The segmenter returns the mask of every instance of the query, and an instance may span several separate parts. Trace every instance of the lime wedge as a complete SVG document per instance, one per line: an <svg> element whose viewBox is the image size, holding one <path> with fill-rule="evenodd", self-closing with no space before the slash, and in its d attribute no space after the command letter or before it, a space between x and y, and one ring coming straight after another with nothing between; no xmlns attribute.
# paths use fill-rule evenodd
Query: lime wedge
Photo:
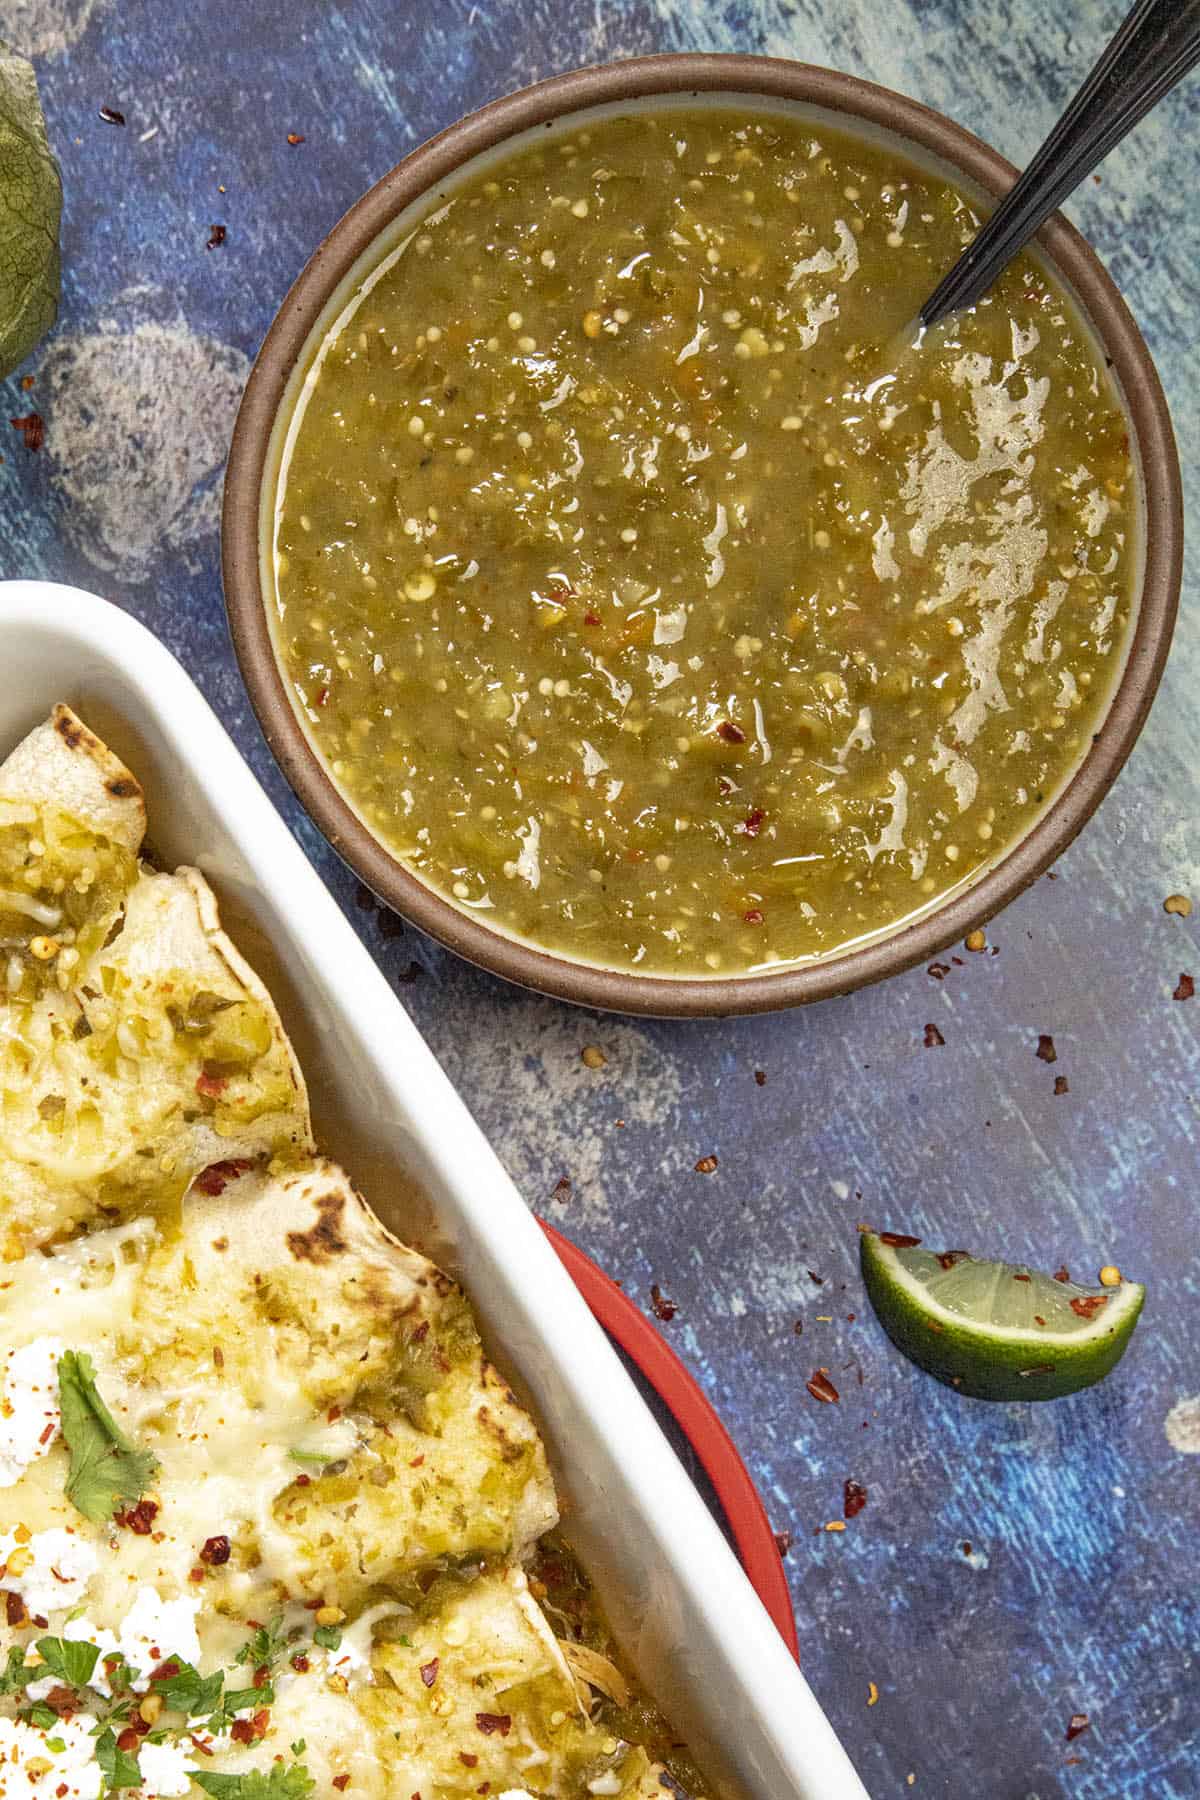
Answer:
<svg viewBox="0 0 1200 1800"><path fill-rule="evenodd" d="M861 1236L861 1264L867 1292L883 1328L898 1348L922 1369L965 1395L992 1400L1042 1400L1067 1396L1101 1380L1118 1363L1134 1330L1145 1296L1144 1286L1123 1280L1114 1287L1086 1288L1022 1266L976 1258L963 1251L933 1252L898 1234L865 1232Z"/></svg>

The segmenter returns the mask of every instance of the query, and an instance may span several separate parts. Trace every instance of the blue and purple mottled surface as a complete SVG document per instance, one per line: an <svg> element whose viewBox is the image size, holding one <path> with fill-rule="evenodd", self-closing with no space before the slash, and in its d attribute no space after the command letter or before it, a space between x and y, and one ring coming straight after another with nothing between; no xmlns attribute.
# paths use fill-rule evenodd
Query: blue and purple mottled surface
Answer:
<svg viewBox="0 0 1200 1800"><path fill-rule="evenodd" d="M2 415L42 411L47 444L34 456L11 433L0 469L0 573L56 577L107 593L148 622L195 675L416 1018L527 1196L644 1301L657 1281L679 1307L665 1330L720 1406L792 1547L789 1563L807 1673L875 1796L929 1794L1007 1800L1183 1800L1200 1795L1200 1250L1195 1223L1200 1097L1200 1003L1172 1000L1181 970L1200 974L1200 920L1165 916L1167 893L1200 894L1196 706L1200 664L1196 553L1189 555L1182 621L1161 695L1133 760L1078 845L988 931L998 956L964 955L940 983L923 971L803 1013L713 1026L600 1020L501 986L416 936L390 933L293 803L256 730L226 639L215 534L221 466L241 383L279 300L322 232L416 142L500 92L582 62L666 49L765 51L846 68L915 94L1026 160L1119 14L1096 0L831 0L615 0L609 5L317 0L230 5L211 0L0 0L0 35L34 55L66 187L64 302L58 330L32 363L33 392L4 385ZM1109 1260L1150 1284L1145 1321L1123 1366L1101 1389L1042 1408L962 1402L895 1356L866 1309L855 1266L859 1219L1089 1277ZM1124 290L1157 358L1176 421L1193 519L1198 498L1200 82L1178 93L1117 153L1072 209ZM836 1535L847 1476L868 1487L868 1507ZM816 1365L829 1367L843 1399L821 1406L804 1389ZM1054 1068L1035 1055L1039 1032L1055 1038ZM579 1061L587 1042L607 1053L598 1072ZM1064 1732L1075 1711L1092 1723L1071 1745ZM100 121L102 103L125 113L124 129ZM923 1047L925 1023L937 1023L945 1046Z"/></svg>

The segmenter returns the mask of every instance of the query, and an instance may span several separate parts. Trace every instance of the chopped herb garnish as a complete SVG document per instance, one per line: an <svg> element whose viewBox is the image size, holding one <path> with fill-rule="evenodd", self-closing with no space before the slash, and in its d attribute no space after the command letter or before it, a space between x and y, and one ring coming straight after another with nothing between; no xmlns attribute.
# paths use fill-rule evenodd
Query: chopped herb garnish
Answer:
<svg viewBox="0 0 1200 1800"><path fill-rule="evenodd" d="M154 1679L153 1690L162 1697L164 1705L172 1710L184 1713L191 1719L215 1712L220 1706L225 1675L219 1671L209 1676L201 1676L194 1666L173 1655L165 1663L174 1671L162 1680Z"/></svg>
<svg viewBox="0 0 1200 1800"><path fill-rule="evenodd" d="M99 1654L98 1647L91 1643L48 1636L37 1640L36 1648L45 1665L45 1672L55 1676L71 1687L84 1687L90 1682Z"/></svg>
<svg viewBox="0 0 1200 1800"><path fill-rule="evenodd" d="M283 1651L287 1637L283 1614L279 1612L265 1625L256 1626L251 1636L238 1651L235 1660L238 1665L250 1664L255 1669L263 1668L272 1669Z"/></svg>
<svg viewBox="0 0 1200 1800"><path fill-rule="evenodd" d="M106 1727L96 1742L96 1759L105 1778L107 1790L140 1787L142 1778L137 1761L119 1748L112 1729Z"/></svg>
<svg viewBox="0 0 1200 1800"><path fill-rule="evenodd" d="M98 1394L92 1360L86 1353L68 1351L59 1359L58 1370L62 1431L71 1455L65 1494L75 1507L93 1523L106 1523L123 1507L137 1503L159 1467L152 1453L138 1450L119 1427Z"/></svg>
<svg viewBox="0 0 1200 1800"><path fill-rule="evenodd" d="M0 1696L22 1691L31 1682L38 1678L40 1671L36 1666L27 1667L25 1661L25 1648L19 1645L11 1645L8 1651L6 1664L0 1672Z"/></svg>
<svg viewBox="0 0 1200 1800"><path fill-rule="evenodd" d="M266 1772L254 1770L241 1774L193 1773L192 1779L201 1789L218 1800L305 1800L316 1784L304 1766L298 1763L286 1767L277 1762Z"/></svg>
<svg viewBox="0 0 1200 1800"><path fill-rule="evenodd" d="M314 1640L320 1647L332 1651L336 1650L340 1647L342 1640L342 1633L337 1627L319 1626L314 1629Z"/></svg>

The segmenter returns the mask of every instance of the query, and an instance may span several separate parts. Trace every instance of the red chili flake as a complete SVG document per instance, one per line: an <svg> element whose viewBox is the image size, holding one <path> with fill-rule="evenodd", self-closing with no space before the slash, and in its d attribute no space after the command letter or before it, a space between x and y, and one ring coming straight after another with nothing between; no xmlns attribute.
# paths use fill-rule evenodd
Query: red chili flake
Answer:
<svg viewBox="0 0 1200 1800"><path fill-rule="evenodd" d="M102 121L118 127L124 127L126 123L125 113L107 105L101 105L98 110L98 116Z"/></svg>
<svg viewBox="0 0 1200 1800"><path fill-rule="evenodd" d="M927 1023L924 1028L924 1047L939 1047L945 1045L945 1039L935 1023Z"/></svg>
<svg viewBox="0 0 1200 1800"><path fill-rule="evenodd" d="M39 1445L45 1445L53 1436L58 1428L57 1423L51 1420L43 1430L39 1438Z"/></svg>
<svg viewBox="0 0 1200 1800"><path fill-rule="evenodd" d="M1066 1095L1069 1091L1069 1083L1066 1075L1060 1075L1055 1077L1053 1091L1056 1096Z"/></svg>
<svg viewBox="0 0 1200 1800"><path fill-rule="evenodd" d="M511 1715L482 1712L476 1712L475 1719L478 1730L486 1735L498 1734L503 1737L507 1737L511 1729L512 1723Z"/></svg>
<svg viewBox="0 0 1200 1800"><path fill-rule="evenodd" d="M1025 1283L1029 1283L1032 1277L1026 1273L1014 1272L1013 1277L1014 1281Z"/></svg>
<svg viewBox="0 0 1200 1800"><path fill-rule="evenodd" d="M312 1477L302 1472L296 1476L294 1485L302 1487L306 1487L311 1484Z"/></svg>
<svg viewBox="0 0 1200 1800"><path fill-rule="evenodd" d="M663 1294L660 1286L656 1283L651 1286L650 1293L652 1307L656 1317L665 1322L669 1322L676 1316L678 1309L675 1303Z"/></svg>
<svg viewBox="0 0 1200 1800"><path fill-rule="evenodd" d="M722 797L726 797L735 791L734 784L723 776L718 779L718 791Z"/></svg>
<svg viewBox="0 0 1200 1800"><path fill-rule="evenodd" d="M234 1742L247 1745L253 1742L255 1734L252 1722L248 1719L240 1718L233 1721L230 1730L230 1735Z"/></svg>
<svg viewBox="0 0 1200 1800"><path fill-rule="evenodd" d="M551 1198L563 1205L571 1194L572 1186L570 1179L563 1175L556 1183Z"/></svg>
<svg viewBox="0 0 1200 1800"><path fill-rule="evenodd" d="M970 1541L963 1541L961 1545L961 1550L964 1555L969 1557L972 1552L972 1546Z"/></svg>
<svg viewBox="0 0 1200 1800"><path fill-rule="evenodd" d="M228 1084L227 1077L211 1073L205 1068L198 1077L195 1084L195 1091L203 1097L216 1099L224 1092Z"/></svg>
<svg viewBox="0 0 1200 1800"><path fill-rule="evenodd" d="M464 1752L459 1752L459 1761L469 1768L475 1768L478 1764L479 1759L477 1754Z"/></svg>
<svg viewBox="0 0 1200 1800"><path fill-rule="evenodd" d="M1047 1063L1054 1063L1057 1059L1057 1053L1052 1035L1039 1033L1036 1054L1040 1059Z"/></svg>
<svg viewBox="0 0 1200 1800"><path fill-rule="evenodd" d="M1046 1321L1044 1317L1040 1315L1034 1315L1035 1323L1039 1326L1044 1328L1046 1324Z"/></svg>
<svg viewBox="0 0 1200 1800"><path fill-rule="evenodd" d="M1062 1265L1054 1272L1053 1279L1060 1282L1065 1283L1070 1282L1070 1277L1069 1272L1065 1265Z"/></svg>
<svg viewBox="0 0 1200 1800"><path fill-rule="evenodd" d="M755 925L764 923L764 916L762 912L759 908L755 907L748 910L743 914L743 922Z"/></svg>
<svg viewBox="0 0 1200 1800"><path fill-rule="evenodd" d="M301 1652L297 1652L290 1660L292 1668L300 1673L304 1673L308 1672L311 1666L309 1658Z"/></svg>
<svg viewBox="0 0 1200 1800"><path fill-rule="evenodd" d="M9 418L11 426L23 434L25 448L32 452L37 452L42 448L45 436L45 424L41 415L35 412Z"/></svg>
<svg viewBox="0 0 1200 1800"><path fill-rule="evenodd" d="M1193 977L1184 971L1180 976L1178 985L1173 991L1172 998L1176 1001L1185 1001L1193 997L1195 992L1195 985Z"/></svg>
<svg viewBox="0 0 1200 1800"><path fill-rule="evenodd" d="M78 1708L78 1703L73 1690L65 1686L59 1685L51 1689L44 1698L44 1703L61 1718L69 1718Z"/></svg>
<svg viewBox="0 0 1200 1800"><path fill-rule="evenodd" d="M1072 1297L1070 1301L1071 1310L1078 1316L1087 1320L1093 1319L1101 1308L1108 1303L1109 1295L1086 1295Z"/></svg>
<svg viewBox="0 0 1200 1800"><path fill-rule="evenodd" d="M793 1329L793 1334L799 1337L803 1335L803 1321L798 1319L794 1322Z"/></svg>
<svg viewBox="0 0 1200 1800"><path fill-rule="evenodd" d="M199 1553L201 1562L209 1566L222 1566L230 1561L231 1545L228 1535L221 1534L213 1536L206 1540Z"/></svg>
<svg viewBox="0 0 1200 1800"><path fill-rule="evenodd" d="M321 708L325 707L328 702L330 691L328 685L322 685L317 691L314 697L314 702L317 707Z"/></svg>
<svg viewBox="0 0 1200 1800"><path fill-rule="evenodd" d="M1090 1719L1086 1713L1075 1713L1071 1715L1065 1734L1066 1741L1071 1742L1090 1728Z"/></svg>
<svg viewBox="0 0 1200 1800"><path fill-rule="evenodd" d="M215 223L210 226L210 236L206 243L206 249L212 250L221 246L226 242L227 230L225 224Z"/></svg>
<svg viewBox="0 0 1200 1800"><path fill-rule="evenodd" d="M881 1243L894 1248L906 1248L918 1246L922 1241L919 1237L908 1234L885 1231L879 1234Z"/></svg>
<svg viewBox="0 0 1200 1800"><path fill-rule="evenodd" d="M716 727L717 735L729 744L741 744L745 742L745 732L731 720L723 720Z"/></svg>
<svg viewBox="0 0 1200 1800"><path fill-rule="evenodd" d="M196 1565L191 1568L189 1572L189 1580L195 1583L202 1582L205 1578L205 1571L202 1566Z"/></svg>
<svg viewBox="0 0 1200 1800"><path fill-rule="evenodd" d="M807 1389L814 1399L826 1403L837 1403L841 1399L838 1391L823 1369L817 1369L806 1384Z"/></svg>
<svg viewBox="0 0 1200 1800"><path fill-rule="evenodd" d="M332 1778L332 1786L340 1792L345 1790L349 1784L350 1778L349 1774L344 1773Z"/></svg>
<svg viewBox="0 0 1200 1800"><path fill-rule="evenodd" d="M846 1520L850 1520L859 1514L867 1505L868 1493L866 1487L851 1479L847 1478L844 1484L844 1496L843 1513Z"/></svg>
<svg viewBox="0 0 1200 1800"><path fill-rule="evenodd" d="M148 1499L142 1499L132 1507L115 1514L115 1523L131 1531L137 1536L151 1536L154 1521L160 1509L158 1503Z"/></svg>
<svg viewBox="0 0 1200 1800"><path fill-rule="evenodd" d="M298 146L306 141L305 135L293 132L288 132L286 141L291 146Z"/></svg>
<svg viewBox="0 0 1200 1800"><path fill-rule="evenodd" d="M425 1457L423 1453L410 1460L409 1467L416 1468L423 1466L425 1462Z"/></svg>
<svg viewBox="0 0 1200 1800"><path fill-rule="evenodd" d="M250 1159L240 1158L220 1161L210 1165L196 1176L193 1184L196 1190L210 1197L220 1196L229 1182L238 1178L254 1166Z"/></svg>
<svg viewBox="0 0 1200 1800"><path fill-rule="evenodd" d="M749 812L740 829L747 837L756 837L766 816L763 809L755 807Z"/></svg>
<svg viewBox="0 0 1200 1800"><path fill-rule="evenodd" d="M935 962L927 968L927 974L932 978L939 981L943 980L950 971L950 965L945 963Z"/></svg>
<svg viewBox="0 0 1200 1800"><path fill-rule="evenodd" d="M584 614L584 623L589 626L599 626L601 622L600 616L591 610Z"/></svg>
<svg viewBox="0 0 1200 1800"><path fill-rule="evenodd" d="M766 1085L767 1079L765 1071L757 1068L754 1072L754 1078L756 1085L761 1087Z"/></svg>
<svg viewBox="0 0 1200 1800"><path fill-rule="evenodd" d="M440 1659L436 1657L420 1667L420 1675L423 1683L427 1689L432 1687L436 1681L439 1671Z"/></svg>
<svg viewBox="0 0 1200 1800"><path fill-rule="evenodd" d="M775 1545L781 1557L785 1557L790 1553L793 1543L793 1532L785 1530L774 1534Z"/></svg>
<svg viewBox="0 0 1200 1800"><path fill-rule="evenodd" d="M139 1734L132 1726L121 1731L117 1738L117 1748L126 1753L136 1753L139 1747Z"/></svg>
<svg viewBox="0 0 1200 1800"><path fill-rule="evenodd" d="M410 1343L420 1343L428 1336L430 1329L430 1323L428 1319L424 1319L414 1329L410 1335Z"/></svg>
<svg viewBox="0 0 1200 1800"><path fill-rule="evenodd" d="M810 1280L814 1285L821 1286L825 1285L825 1278L821 1276L814 1271L810 1269L807 1272Z"/></svg>
<svg viewBox="0 0 1200 1800"><path fill-rule="evenodd" d="M694 1165L695 1172L707 1175L715 1172L718 1167L718 1157L714 1152L701 1157Z"/></svg>

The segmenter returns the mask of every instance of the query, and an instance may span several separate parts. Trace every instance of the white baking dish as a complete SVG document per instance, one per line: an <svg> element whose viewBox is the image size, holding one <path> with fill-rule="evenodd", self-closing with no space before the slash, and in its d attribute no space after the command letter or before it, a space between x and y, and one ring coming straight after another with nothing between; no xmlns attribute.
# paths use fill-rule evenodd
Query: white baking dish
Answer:
<svg viewBox="0 0 1200 1800"><path fill-rule="evenodd" d="M569 1508L569 1534L603 1592L609 1615L640 1672L731 1800L864 1800L865 1791L716 1524L497 1159L394 995L187 674L142 626L110 604L67 586L0 581L0 757L60 699L68 701L126 759L147 789L151 844L167 861L196 863L214 881L229 928L271 985L307 1072L318 1138L349 1170L388 1225L450 1266L468 1288L497 1361L520 1384L543 1424Z"/></svg>

